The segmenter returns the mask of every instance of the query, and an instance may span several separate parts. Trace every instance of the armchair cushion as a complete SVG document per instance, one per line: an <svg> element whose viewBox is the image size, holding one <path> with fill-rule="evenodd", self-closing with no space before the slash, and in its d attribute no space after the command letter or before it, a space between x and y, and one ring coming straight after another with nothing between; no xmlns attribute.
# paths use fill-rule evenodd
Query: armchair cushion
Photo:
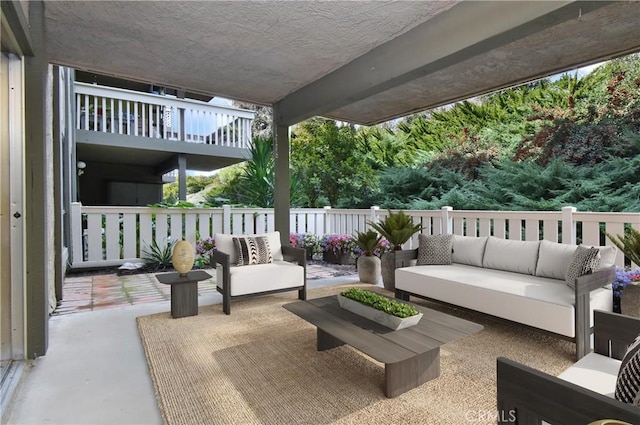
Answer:
<svg viewBox="0 0 640 425"><path fill-rule="evenodd" d="M232 239L234 244L235 252L237 259L236 265L239 266L259 264L267 264L273 261L268 239L266 236L247 236L245 237L233 237Z"/></svg>
<svg viewBox="0 0 640 425"><path fill-rule="evenodd" d="M216 245L216 249L228 254L230 256L229 260L230 264L237 264L238 259L235 251L235 247L233 241L234 235L220 233L216 233L214 237ZM279 231L267 233L261 235L242 235L247 237L256 236L263 236L267 237L272 256L272 261L283 261L283 257Z"/></svg>
<svg viewBox="0 0 640 425"><path fill-rule="evenodd" d="M230 296L235 297L235 296L259 293L287 288L301 287L304 285L305 271L304 267L294 263L283 261L274 261L273 263L267 264L263 264L252 267L235 267L233 266L229 268L230 282ZM223 287L223 271L221 267L216 268L216 279L217 285L221 290Z"/></svg>
<svg viewBox="0 0 640 425"><path fill-rule="evenodd" d="M621 363L619 359L612 358L593 352L591 352L581 359L571 367L561 373L558 377L559 378L595 392L605 395L609 397L613 397L616 384L616 380Z"/></svg>

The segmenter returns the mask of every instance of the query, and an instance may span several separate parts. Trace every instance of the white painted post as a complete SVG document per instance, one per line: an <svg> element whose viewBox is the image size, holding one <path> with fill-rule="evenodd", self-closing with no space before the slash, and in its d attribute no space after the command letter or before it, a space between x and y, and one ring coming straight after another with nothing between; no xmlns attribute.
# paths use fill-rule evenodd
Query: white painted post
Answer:
<svg viewBox="0 0 640 425"><path fill-rule="evenodd" d="M223 227L222 232L225 233L231 233L231 207L228 205L224 205L222 206L223 212Z"/></svg>
<svg viewBox="0 0 640 425"><path fill-rule="evenodd" d="M72 263L77 265L83 262L83 243L82 214L81 210L82 204L78 202L71 202L71 238L72 242L71 247L71 253Z"/></svg>
<svg viewBox="0 0 640 425"><path fill-rule="evenodd" d="M377 223L379 220L378 214L380 207L378 206L371 206L370 209L370 216L369 221L372 222ZM368 230L369 227L367 223L365 223L364 231Z"/></svg>
<svg viewBox="0 0 640 425"><path fill-rule="evenodd" d="M573 213L578 210L574 207L568 206L562 208L562 243L576 245L576 224L573 219Z"/></svg>
<svg viewBox="0 0 640 425"><path fill-rule="evenodd" d="M324 209L324 234L330 234L331 232L330 214L329 213L331 209L331 206L325 206Z"/></svg>
<svg viewBox="0 0 640 425"><path fill-rule="evenodd" d="M442 234L453 234L453 218L449 214L454 208L449 206L445 206L441 208L441 228Z"/></svg>

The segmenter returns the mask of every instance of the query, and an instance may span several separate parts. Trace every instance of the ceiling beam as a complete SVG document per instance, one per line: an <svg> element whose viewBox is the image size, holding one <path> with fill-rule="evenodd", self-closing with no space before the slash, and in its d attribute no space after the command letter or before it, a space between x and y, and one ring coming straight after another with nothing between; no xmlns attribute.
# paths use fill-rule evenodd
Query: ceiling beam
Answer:
<svg viewBox="0 0 640 425"><path fill-rule="evenodd" d="M469 58L482 54L566 21L579 18L599 8L609 5L612 2L573 1L489 2L463 1L445 12L378 47L314 82L290 94L276 103L274 110L279 111L275 119L278 124L292 125L314 116L329 112L443 69Z"/></svg>

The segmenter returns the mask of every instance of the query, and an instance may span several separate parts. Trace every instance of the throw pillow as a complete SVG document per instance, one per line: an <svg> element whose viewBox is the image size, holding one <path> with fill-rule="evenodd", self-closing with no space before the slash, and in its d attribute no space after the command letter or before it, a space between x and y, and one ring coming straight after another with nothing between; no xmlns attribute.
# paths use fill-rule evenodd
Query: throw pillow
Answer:
<svg viewBox="0 0 640 425"><path fill-rule="evenodd" d="M273 257L269 245L268 237L264 236L257 236L255 237L234 237L233 241L237 257L236 265L238 266L273 263Z"/></svg>
<svg viewBox="0 0 640 425"><path fill-rule="evenodd" d="M595 272L599 269L600 261L600 253L598 248L580 245L576 248L568 267L566 277L566 282L571 288L575 289L575 281L578 277Z"/></svg>
<svg viewBox="0 0 640 425"><path fill-rule="evenodd" d="M418 235L419 245L418 250L417 265L450 265L452 262L452 251L454 235L433 235L429 236L421 234Z"/></svg>
<svg viewBox="0 0 640 425"><path fill-rule="evenodd" d="M614 397L618 400L627 403L632 404L637 407L640 407L640 334L627 350L625 355L622 360L618 374Z"/></svg>

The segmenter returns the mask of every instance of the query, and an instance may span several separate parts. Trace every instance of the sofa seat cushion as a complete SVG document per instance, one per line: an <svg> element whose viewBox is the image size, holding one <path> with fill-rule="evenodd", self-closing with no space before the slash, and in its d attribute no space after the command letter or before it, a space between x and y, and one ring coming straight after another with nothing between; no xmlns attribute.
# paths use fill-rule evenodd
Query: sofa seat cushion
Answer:
<svg viewBox="0 0 640 425"><path fill-rule="evenodd" d="M284 261L274 261L273 263L244 266L230 266L230 295L234 296L259 293L262 292L303 286L304 280L304 268L297 264ZM222 268L218 266L216 270L217 280L217 286L222 289Z"/></svg>
<svg viewBox="0 0 640 425"><path fill-rule="evenodd" d="M575 337L574 291L562 281L523 274L475 267L456 263L446 266L416 266L396 269L396 288L437 300L489 314L570 337ZM591 292L590 308L612 311L612 292L607 289L598 289Z"/></svg>
<svg viewBox="0 0 640 425"><path fill-rule="evenodd" d="M613 358L607 357L597 353L591 352L577 362L558 376L559 378L595 392L605 395L609 397L614 397L614 394L618 372L622 361Z"/></svg>

